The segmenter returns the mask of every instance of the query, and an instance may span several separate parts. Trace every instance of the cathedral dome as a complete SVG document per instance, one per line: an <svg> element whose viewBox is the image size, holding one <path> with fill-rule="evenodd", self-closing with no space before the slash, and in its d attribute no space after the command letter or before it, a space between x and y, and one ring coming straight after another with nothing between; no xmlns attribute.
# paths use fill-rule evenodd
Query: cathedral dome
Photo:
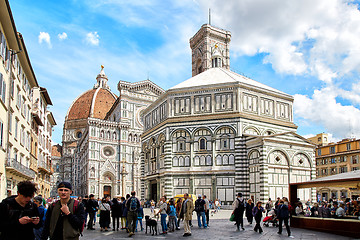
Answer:
<svg viewBox="0 0 360 240"><path fill-rule="evenodd" d="M102 69L100 74L96 77L98 82L95 85L93 89L89 90L82 94L76 99L74 101L70 107L66 116L66 121L73 120L87 119L89 117L95 118L104 119L107 113L111 108L115 102L117 98L115 94L111 92L110 88L107 85L107 78L105 74Z"/></svg>

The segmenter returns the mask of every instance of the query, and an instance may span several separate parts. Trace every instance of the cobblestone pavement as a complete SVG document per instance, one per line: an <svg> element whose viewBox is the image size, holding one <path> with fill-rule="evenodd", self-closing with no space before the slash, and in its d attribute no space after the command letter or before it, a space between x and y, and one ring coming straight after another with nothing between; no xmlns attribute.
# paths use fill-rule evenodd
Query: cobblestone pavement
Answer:
<svg viewBox="0 0 360 240"><path fill-rule="evenodd" d="M198 228L197 223L196 214L193 215L193 219L192 236L186 238L182 237L184 231L182 221L180 225L181 230L163 235L152 236L148 234L146 236L145 231L138 232L131 238L138 239L215 239L213 240L222 239L268 239L272 240L293 239L288 237L284 227L282 236L277 234L277 228L273 227L268 227L262 226L264 232L261 234L253 231L254 225L249 225L246 219L244 219L244 231L236 232L236 227L232 221L231 223L228 219L231 214L231 210L222 210L210 218L210 225L208 229ZM94 231L84 229L83 237L79 239L101 240L108 239L130 239L125 231L125 230L101 232L97 222ZM296 239L313 240L322 239L330 240L334 239L339 240L352 239L347 237L331 234L313 231L303 229L291 228L292 236ZM161 230L160 220L158 222L158 229ZM149 213L148 209L145 209L145 215Z"/></svg>

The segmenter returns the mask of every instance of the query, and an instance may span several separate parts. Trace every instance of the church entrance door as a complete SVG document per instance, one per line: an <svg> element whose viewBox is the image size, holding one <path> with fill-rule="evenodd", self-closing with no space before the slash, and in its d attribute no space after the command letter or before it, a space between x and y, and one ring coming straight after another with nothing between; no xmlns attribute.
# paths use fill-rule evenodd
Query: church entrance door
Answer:
<svg viewBox="0 0 360 240"><path fill-rule="evenodd" d="M104 197L109 196L111 196L111 186L104 186L103 193L104 193Z"/></svg>
<svg viewBox="0 0 360 240"><path fill-rule="evenodd" d="M156 202L158 201L157 194L157 183L155 182L156 183L151 183L151 189L150 198Z"/></svg>

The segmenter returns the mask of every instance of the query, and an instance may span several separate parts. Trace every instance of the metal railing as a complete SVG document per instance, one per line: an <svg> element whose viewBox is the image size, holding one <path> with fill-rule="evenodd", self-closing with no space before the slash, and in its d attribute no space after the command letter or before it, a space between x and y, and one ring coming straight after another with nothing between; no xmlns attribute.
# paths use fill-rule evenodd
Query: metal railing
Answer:
<svg viewBox="0 0 360 240"><path fill-rule="evenodd" d="M33 179L35 178L35 172L29 168L23 165L17 161L13 158L7 158L6 161L6 166L7 168L11 168L18 172L19 173Z"/></svg>

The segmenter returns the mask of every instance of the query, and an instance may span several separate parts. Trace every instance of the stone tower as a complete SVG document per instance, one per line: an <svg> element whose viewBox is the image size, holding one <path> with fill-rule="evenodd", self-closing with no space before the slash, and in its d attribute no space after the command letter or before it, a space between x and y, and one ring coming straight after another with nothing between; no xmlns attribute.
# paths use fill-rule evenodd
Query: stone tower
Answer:
<svg viewBox="0 0 360 240"><path fill-rule="evenodd" d="M200 29L190 40L190 46L192 50L192 76L194 76L209 69L213 67L220 67L230 70L230 65L229 46L231 39L231 32L212 26L209 24L204 24Z"/></svg>

